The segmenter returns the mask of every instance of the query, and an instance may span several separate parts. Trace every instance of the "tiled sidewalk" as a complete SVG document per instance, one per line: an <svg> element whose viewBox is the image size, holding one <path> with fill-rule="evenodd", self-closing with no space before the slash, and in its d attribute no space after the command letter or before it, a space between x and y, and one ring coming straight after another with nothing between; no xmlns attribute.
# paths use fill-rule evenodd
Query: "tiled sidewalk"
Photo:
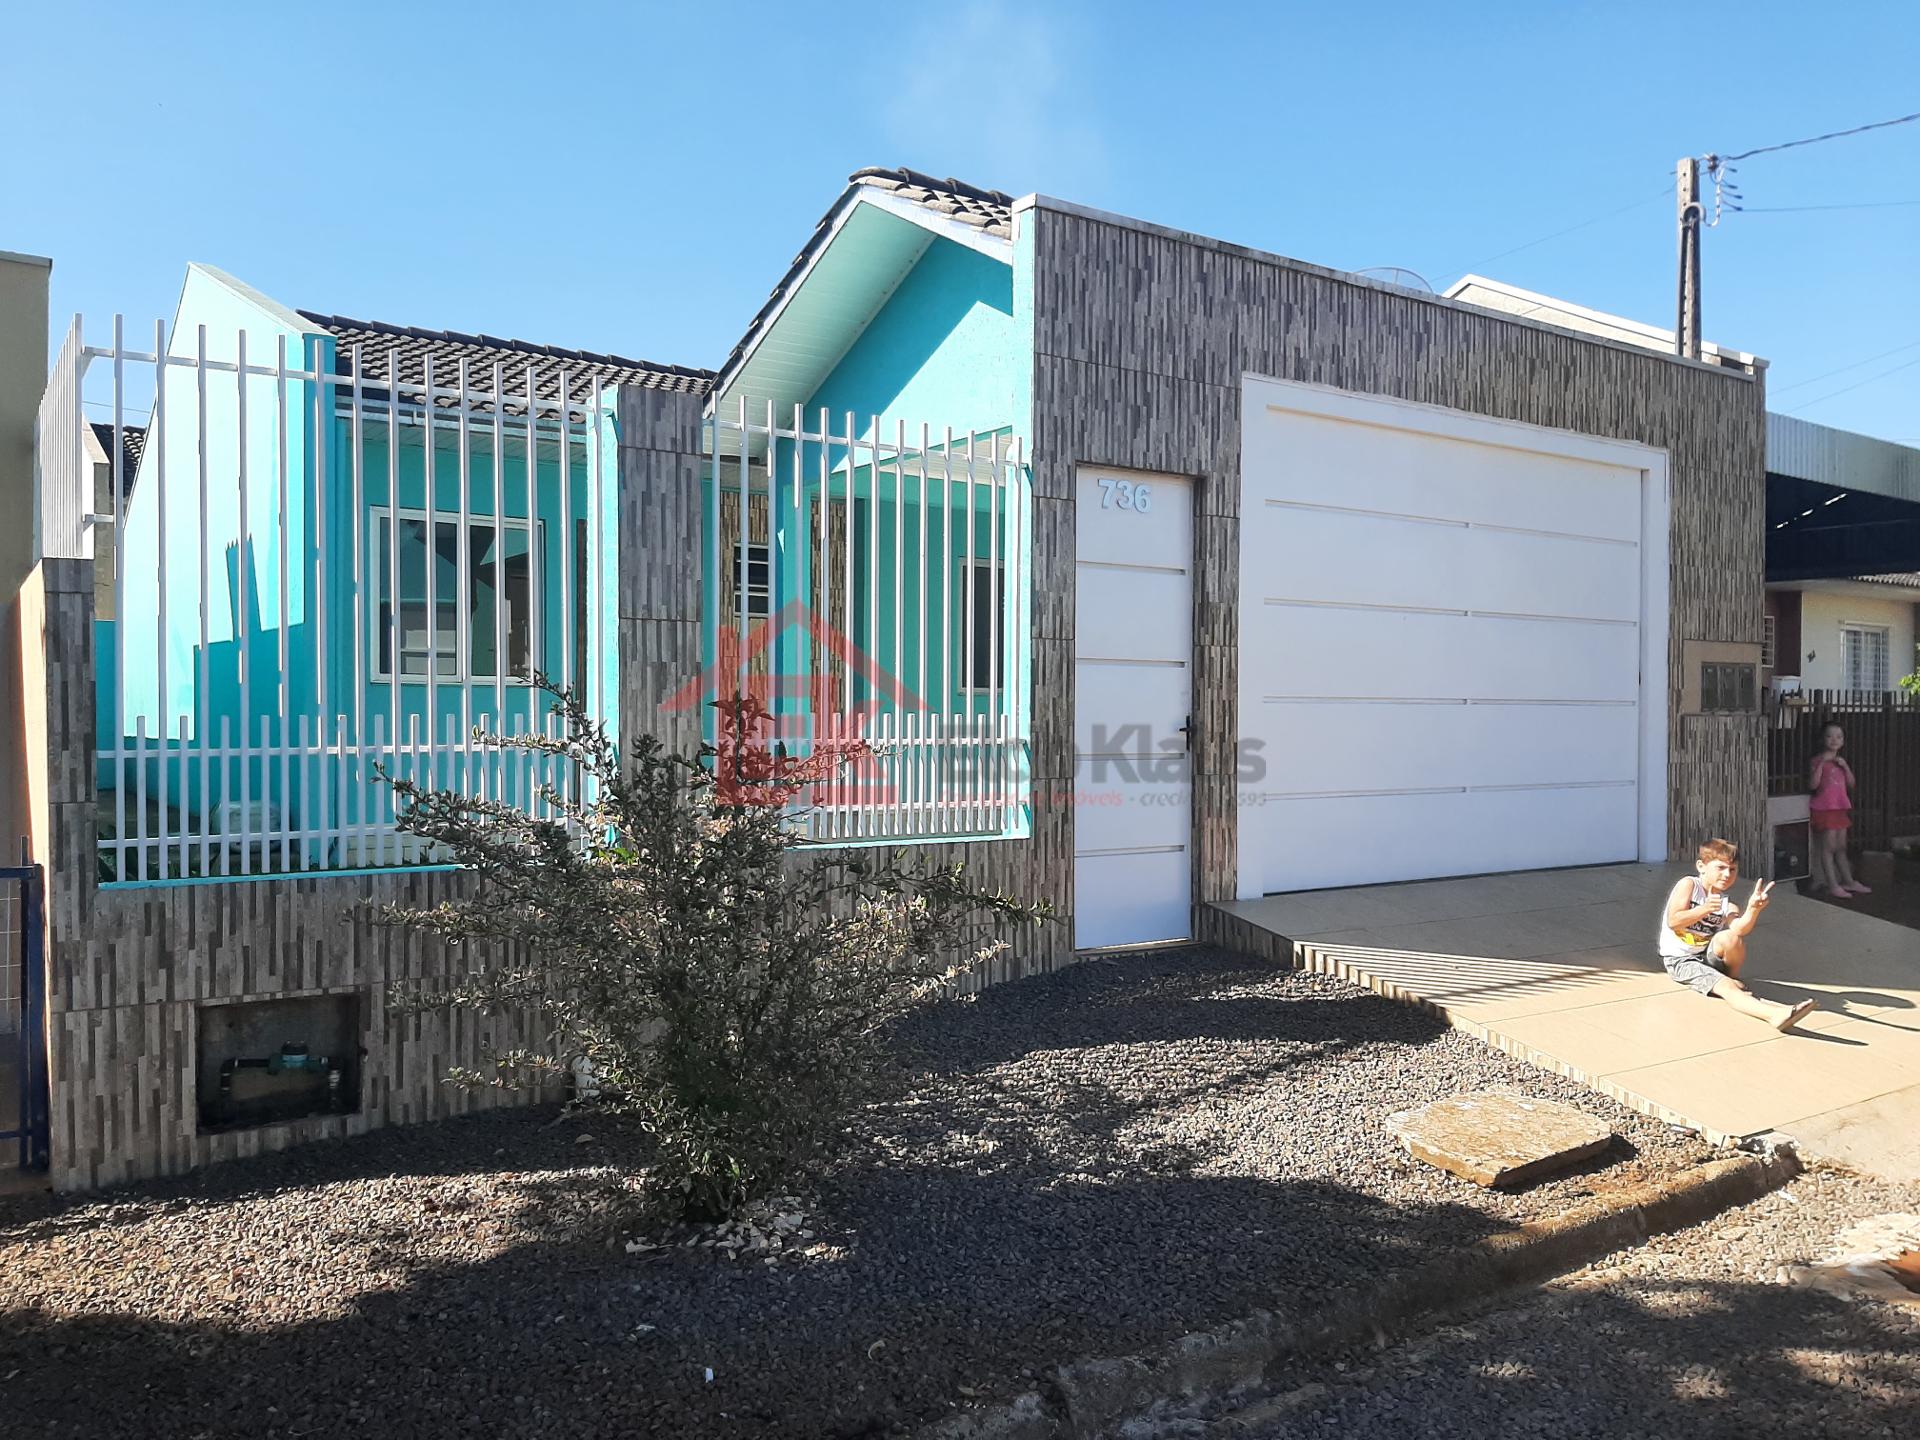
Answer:
<svg viewBox="0 0 1920 1440"><path fill-rule="evenodd" d="M1802 897L1782 885L1753 936L1745 980L1773 999L1817 998L1822 1009L1786 1036L1669 981L1654 955L1660 905L1681 867L1625 865L1300 893L1226 904L1221 910L1293 943L1298 962L1440 1010L1458 1026L1515 1055L1584 1081L1648 1113L1696 1127L1719 1141L1778 1129L1797 1138L1803 1149L1894 1178L1920 1181L1920 932Z"/></svg>

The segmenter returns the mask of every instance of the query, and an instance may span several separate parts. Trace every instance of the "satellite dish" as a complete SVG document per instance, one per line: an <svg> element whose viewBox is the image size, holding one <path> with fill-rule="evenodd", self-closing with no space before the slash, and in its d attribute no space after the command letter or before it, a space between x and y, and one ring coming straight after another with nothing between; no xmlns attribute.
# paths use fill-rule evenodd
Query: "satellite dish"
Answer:
<svg viewBox="0 0 1920 1440"><path fill-rule="evenodd" d="M1376 279L1399 286L1434 293L1436 288L1416 271L1398 266L1376 266L1356 270L1355 275Z"/></svg>

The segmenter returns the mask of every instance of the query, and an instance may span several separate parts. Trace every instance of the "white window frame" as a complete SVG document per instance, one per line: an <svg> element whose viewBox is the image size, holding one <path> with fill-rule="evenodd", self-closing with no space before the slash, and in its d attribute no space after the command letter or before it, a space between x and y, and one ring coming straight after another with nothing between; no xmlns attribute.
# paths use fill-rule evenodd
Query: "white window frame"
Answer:
<svg viewBox="0 0 1920 1440"><path fill-rule="evenodd" d="M381 621L382 596L378 588L381 567L391 552L380 543L382 524L396 514L401 521L417 521L427 528L427 564L433 562L437 526L451 526L460 538L457 589L464 595L470 588L466 557L471 553L468 534L478 526L528 534L529 594L537 594L544 571L540 542L544 534L544 522L522 517L470 513L463 519L458 511L429 511L420 507L368 506L369 585L372 591L367 609L370 622L368 676L370 683L393 684L396 677L381 664L381 644L385 627ZM431 674L434 685L494 686L496 675L472 675L468 654L457 654L451 671ZM542 614L540 605L530 604L528 632L531 670L541 670L540 652L544 648L533 622ZM399 684L425 685L434 666L431 662L419 675L401 674ZM530 688L534 681L507 671L503 682L510 687ZM456 634L465 633L469 653L474 627L471 612L463 632L456 623ZM395 592L399 590L399 576L390 577Z"/></svg>
<svg viewBox="0 0 1920 1440"><path fill-rule="evenodd" d="M1861 621L1842 621L1840 626L1842 683L1841 688L1848 691L1879 692L1892 688L1891 627L1885 624ZM1851 636L1857 633L1862 638L1863 649L1869 636L1877 640L1878 679L1876 683L1861 683L1862 678L1855 669Z"/></svg>

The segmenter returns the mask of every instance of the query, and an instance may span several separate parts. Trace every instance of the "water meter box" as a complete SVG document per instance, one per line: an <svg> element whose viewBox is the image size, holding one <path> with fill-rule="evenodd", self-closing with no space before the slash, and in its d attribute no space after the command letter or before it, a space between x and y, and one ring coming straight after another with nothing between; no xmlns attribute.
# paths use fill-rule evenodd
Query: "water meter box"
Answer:
<svg viewBox="0 0 1920 1440"><path fill-rule="evenodd" d="M1810 876L1810 824L1805 819L1776 824L1773 828L1773 869L1771 878L1777 881L1794 881Z"/></svg>
<svg viewBox="0 0 1920 1440"><path fill-rule="evenodd" d="M360 996L354 992L205 1005L197 1010L196 1073L200 1128L203 1132L283 1122L321 1115L350 1113L359 1109L361 1043Z"/></svg>

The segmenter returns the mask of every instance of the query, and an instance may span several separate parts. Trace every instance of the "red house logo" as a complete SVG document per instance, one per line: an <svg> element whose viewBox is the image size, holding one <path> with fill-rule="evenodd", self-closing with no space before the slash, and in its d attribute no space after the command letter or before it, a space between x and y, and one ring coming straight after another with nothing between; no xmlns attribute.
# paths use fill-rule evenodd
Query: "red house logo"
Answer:
<svg viewBox="0 0 1920 1440"><path fill-rule="evenodd" d="M717 714L714 743L722 802L744 804L885 805L897 798L885 756L870 737L876 715L922 710L924 701L852 639L802 601L796 599L743 633L738 627L720 627L714 660L667 698L661 709L674 714L711 706ZM848 692L857 685L866 693L855 701Z"/></svg>

